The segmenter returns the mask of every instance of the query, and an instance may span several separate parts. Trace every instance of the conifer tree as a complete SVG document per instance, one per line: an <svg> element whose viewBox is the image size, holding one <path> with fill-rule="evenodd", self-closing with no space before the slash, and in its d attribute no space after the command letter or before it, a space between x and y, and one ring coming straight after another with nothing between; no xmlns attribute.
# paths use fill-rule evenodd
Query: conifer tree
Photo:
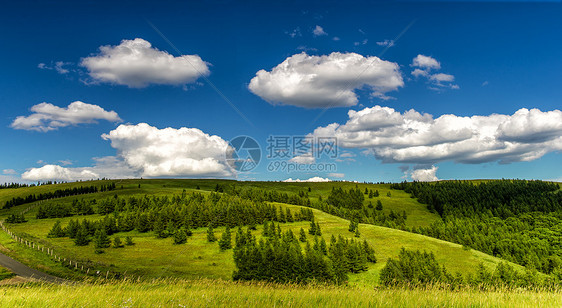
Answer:
<svg viewBox="0 0 562 308"><path fill-rule="evenodd" d="M309 234L314 235L318 234L317 233L316 228L316 224L313 219L310 223Z"/></svg>
<svg viewBox="0 0 562 308"><path fill-rule="evenodd" d="M356 226L353 220L350 220L349 226L348 228L349 232L354 232L356 227Z"/></svg>
<svg viewBox="0 0 562 308"><path fill-rule="evenodd" d="M225 230L222 235L220 240L219 241L219 248L222 250L227 250L232 248L231 237L230 227L226 226Z"/></svg>
<svg viewBox="0 0 562 308"><path fill-rule="evenodd" d="M183 244L187 242L187 235L185 229L181 228L174 232L173 239L173 243L177 245L179 244Z"/></svg>
<svg viewBox="0 0 562 308"><path fill-rule="evenodd" d="M304 242L308 241L307 240L306 234L303 228L301 228L300 231L299 237L299 241L304 243Z"/></svg>
<svg viewBox="0 0 562 308"><path fill-rule="evenodd" d="M110 247L110 240L104 228L98 228L95 233L94 236L94 244L95 248L99 249L106 248Z"/></svg>
<svg viewBox="0 0 562 308"><path fill-rule="evenodd" d="M322 236L320 243L320 251L325 255L327 255L327 245L325 240Z"/></svg>
<svg viewBox="0 0 562 308"><path fill-rule="evenodd" d="M263 229L262 236L267 237L271 236L270 235L269 231L270 233L269 223L266 219L263 224Z"/></svg>
<svg viewBox="0 0 562 308"><path fill-rule="evenodd" d="M86 225L85 224L81 224L76 233L75 240L75 245L80 246L84 246L88 245L90 241L88 238L88 233L89 233Z"/></svg>
<svg viewBox="0 0 562 308"><path fill-rule="evenodd" d="M168 235L166 231L165 225L163 220L161 216L158 216L155 221L153 229L157 238L166 238Z"/></svg>
<svg viewBox="0 0 562 308"><path fill-rule="evenodd" d="M381 211L383 210L383 206L381 201L379 200L377 200L376 210Z"/></svg>
<svg viewBox="0 0 562 308"><path fill-rule="evenodd" d="M294 218L289 208L287 208L286 211L286 219L288 223L290 223L294 222Z"/></svg>
<svg viewBox="0 0 562 308"><path fill-rule="evenodd" d="M166 228L166 232L168 236L173 236L177 230L176 226L175 225L172 221L169 221L167 224Z"/></svg>
<svg viewBox="0 0 562 308"><path fill-rule="evenodd" d="M316 223L316 231L315 235L321 236L322 234L322 233L319 223Z"/></svg>
<svg viewBox="0 0 562 308"><path fill-rule="evenodd" d="M207 241L210 242L215 242L217 240L214 233L214 228L213 230L212 224L209 224L207 232Z"/></svg>
<svg viewBox="0 0 562 308"><path fill-rule="evenodd" d="M358 225L357 224L355 228L355 232L354 236L358 238L361 236L360 233Z"/></svg>
<svg viewBox="0 0 562 308"><path fill-rule="evenodd" d="M113 244L114 248L122 248L124 246L119 236L116 236L114 239Z"/></svg>
<svg viewBox="0 0 562 308"><path fill-rule="evenodd" d="M49 232L47 236L49 238L53 238L64 237L65 235L65 231L62 229L60 220L57 220Z"/></svg>
<svg viewBox="0 0 562 308"><path fill-rule="evenodd" d="M131 236L127 236L125 240L125 244L129 246L135 245L134 244L134 243Z"/></svg>

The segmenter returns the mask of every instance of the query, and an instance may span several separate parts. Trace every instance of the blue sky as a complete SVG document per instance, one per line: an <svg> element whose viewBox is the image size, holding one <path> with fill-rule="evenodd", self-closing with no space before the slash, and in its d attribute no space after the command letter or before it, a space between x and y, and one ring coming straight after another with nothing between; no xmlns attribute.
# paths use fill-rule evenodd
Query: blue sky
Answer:
<svg viewBox="0 0 562 308"><path fill-rule="evenodd" d="M313 177L365 181L495 178L561 179L562 120L560 79L562 70L562 4L558 1L534 2L419 2L415 1L371 3L302 2L274 3L221 1L192 4L173 2L108 2L43 4L25 1L3 5L0 20L2 74L0 78L0 181L72 180L93 177L220 177L263 180L306 179ZM340 158L306 157L285 162L306 167L335 163L332 172L269 172L268 165L276 160L263 157L256 169L242 173L231 170L221 157L221 147L238 135L249 135L259 142L265 156L268 136L330 136L338 140ZM75 101L84 102L72 113L65 109ZM141 52L142 58L130 58L129 50ZM323 129L336 122L334 130ZM355 111L355 125L349 116Z"/></svg>

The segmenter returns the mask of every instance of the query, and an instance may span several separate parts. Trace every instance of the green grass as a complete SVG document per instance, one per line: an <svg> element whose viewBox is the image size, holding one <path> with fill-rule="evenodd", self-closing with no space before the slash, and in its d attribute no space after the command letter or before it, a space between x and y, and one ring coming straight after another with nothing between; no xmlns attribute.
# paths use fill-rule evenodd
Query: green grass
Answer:
<svg viewBox="0 0 562 308"><path fill-rule="evenodd" d="M103 254L95 254L92 242L86 247L75 246L73 240L68 238L47 239L47 234L57 219L35 219L32 211L27 217L29 221L23 224L15 224L10 227L14 232L26 234L30 237L48 243L58 253L68 258L82 261L91 260L98 264L97 268L103 270L116 270L136 276L152 278L166 277L197 278L211 278L230 279L235 268L232 256L232 250L221 252L217 243L207 243L206 238L206 228L193 230L193 236L189 238L187 243L182 245L172 245L172 238L156 239L153 232L141 233L135 231L116 234L122 238L132 236L136 245L122 248L107 248ZM420 235L394 229L364 224L360 224L361 239L366 239L375 249L379 263L370 266L367 272L350 275L350 283L360 285L376 285L380 271L388 258L396 257L402 247L430 251L436 255L437 260L452 272L471 273L475 271L479 263L483 263L491 269L502 260L473 250L465 250L460 245ZM313 210L317 221L321 224L324 238L328 241L332 235L353 238L354 234L348 231L349 221L317 210ZM296 235L301 228L308 230L309 222L296 222L281 225L283 230L291 229ZM83 219L96 220L101 219L102 215L92 215L88 216L78 216L61 219L63 227L67 225L70 219ZM278 206L289 207L294 213L300 206L276 203ZM218 238L225 228L216 228L215 232ZM253 233L261 237L262 228L258 225L258 230ZM66 197L55 202L62 202L70 200L75 197ZM20 248L18 252L25 253L30 249ZM95 195L88 195L87 198L91 198ZM311 235L308 240L313 240Z"/></svg>
<svg viewBox="0 0 562 308"><path fill-rule="evenodd" d="M0 267L0 281L11 278L15 276L17 275L4 267Z"/></svg>
<svg viewBox="0 0 562 308"><path fill-rule="evenodd" d="M55 285L41 284L28 284L3 288L1 298L3 307L164 307L560 307L562 303L561 292L533 291L518 290L512 291L500 290L486 292L468 289L457 291L449 291L435 288L423 289L378 289L355 287L343 287L316 285L303 286L289 285L273 285L261 283L237 283L219 280L159 280L145 283L116 282L104 284Z"/></svg>
<svg viewBox="0 0 562 308"><path fill-rule="evenodd" d="M90 260L97 264L95 269L118 271L132 275L153 278L165 277L230 279L235 268L231 251L220 252L217 243L207 243L206 238L206 229L197 229L187 243L182 245L173 245L171 239L156 239L153 232L141 233L135 231L117 234L123 239L126 235L132 236L136 245L122 248L107 248L103 254L95 254L92 242L86 247L75 246L73 240L68 238L47 239L46 235L57 219L35 219L36 208L25 215L29 222L22 224L13 224L10 229L53 247L58 254L71 259L82 261ZM403 191L391 190L388 184L368 184L343 182L323 183L238 182L219 180L129 180L115 181L117 186L115 191L62 198L50 202L70 202L77 198L89 199L110 197L116 194L123 196L164 195L180 193L184 189L192 191L199 185L201 192L212 191L217 184L234 184L240 186L276 190L289 193L312 190L309 194L312 199L327 198L333 186L341 186L346 189L354 188L378 190L385 211L393 210L397 212L406 211L408 216L408 225L415 226L425 225L440 218ZM473 250L465 250L459 245L412 233L372 225L360 224L361 239L366 239L375 249L378 263L370 266L367 272L350 275L350 283L357 285L376 285L380 271L388 258L396 257L402 247L430 251L436 255L437 260L452 272L470 273L475 271L480 262L491 268L502 260ZM74 275L74 272L62 266L39 252L33 251L13 242L6 234L1 234L0 243L9 249L9 253L25 263L54 274L65 276ZM349 221L314 209L315 216L322 227L324 237L328 242L332 235L353 238L353 234L348 231ZM87 182L4 190L0 192L5 194L8 190L17 191L21 195L33 193L40 189L44 192L73 186L110 184L112 180ZM310 225L307 221L281 225L283 229L292 229L295 234L303 227L306 231ZM101 215L89 215L61 219L64 227L72 219L101 219ZM30 205L23 205L4 212L4 215L21 210ZM300 207L292 205L277 204L295 211ZM223 228L216 228L216 234L219 238ZM370 201L375 203L377 198L370 199L366 198L365 205ZM261 232L261 225L254 234L259 236ZM391 197L387 196L387 192L391 192Z"/></svg>

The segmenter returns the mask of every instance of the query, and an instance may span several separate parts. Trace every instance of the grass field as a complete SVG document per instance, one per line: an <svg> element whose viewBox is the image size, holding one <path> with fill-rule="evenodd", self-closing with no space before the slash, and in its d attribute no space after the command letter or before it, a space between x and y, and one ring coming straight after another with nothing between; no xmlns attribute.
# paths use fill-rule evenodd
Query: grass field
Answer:
<svg viewBox="0 0 562 308"><path fill-rule="evenodd" d="M141 233L135 231L117 234L122 238L132 236L136 245L123 248L107 248L103 254L95 254L92 243L86 247L75 246L72 239L66 238L47 239L46 235L57 219L35 219L35 210L31 210L26 216L29 221L23 224L15 224L11 226L12 230L40 242L47 243L59 254L77 260L91 260L98 264L98 268L104 270L114 270L147 278L176 277L193 279L200 278L211 278L230 279L235 268L232 257L232 250L221 252L216 243L207 243L206 238L206 229L193 230L194 234L185 245L172 245L172 239L156 239L153 232ZM477 251L464 249L459 245L412 233L372 225L360 224L361 239L366 239L375 249L378 263L370 266L369 270L363 273L350 275L350 284L372 286L377 284L379 273L388 258L396 257L401 248L425 250L433 252L440 263L446 266L449 271L467 274L475 271L481 262L491 269L501 260ZM404 192L392 190L385 184L359 184L343 182L331 183L304 183L236 182L237 186L248 186L294 193L311 189L310 198L327 197L332 187L336 185L349 189L357 186L364 191L365 187L378 190L385 210L408 211L408 220L413 225L423 225L434 219L440 219L437 215L431 213L421 204ZM216 184L233 183L228 181L206 180L125 180L117 183L117 191L62 198L52 202L70 202L78 197L87 199L108 197L117 194L142 196L146 194L166 195L180 193L183 189L195 190L198 185L202 190L213 190ZM40 264L44 271L66 275L71 271L38 252L31 251L12 241L9 237L0 235L0 241L10 252L29 265ZM348 231L349 221L314 209L315 217L322 227L324 238L328 241L332 235L353 238L353 234ZM308 230L309 222L296 222L282 225L282 229L292 229L296 235L301 228ZM72 217L61 219L63 227L72 219L102 219L100 215ZM289 207L293 211L297 210L298 205L276 204L282 207ZM102 185L96 182L77 183L77 185ZM216 228L216 235L220 236L224 228ZM260 236L261 226L253 234ZM32 191L42 187L20 189ZM58 187L52 184L51 189ZM391 196L386 195L390 190Z"/></svg>
<svg viewBox="0 0 562 308"><path fill-rule="evenodd" d="M344 287L311 285L305 286L237 283L220 280L205 280L184 281L180 280L160 280L142 283L119 282L103 284L58 285L36 284L3 287L1 296L2 306L9 307L149 307L558 307L562 306L562 293L547 291L500 290L487 292L468 289L457 291L449 291L435 288L421 289L379 289L356 287Z"/></svg>
<svg viewBox="0 0 562 308"><path fill-rule="evenodd" d="M173 245L171 239L156 239L153 232L141 233L135 231L117 234L122 238L128 235L133 237L135 245L122 248L107 248L103 254L95 254L92 242L86 247L75 246L71 238L45 238L48 232L57 219L35 219L36 207L26 214L27 223L9 225L12 230L54 248L57 253L74 259L93 261L98 268L122 272L141 277L138 281L87 281L73 285L60 285L29 283L1 286L0 301L3 307L56 307L67 306L90 307L313 307L562 307L562 297L560 291L505 289L493 291L466 289L452 291L442 288L391 289L379 288L378 281L380 271L388 258L396 257L402 247L433 252L437 260L452 273L459 272L464 275L474 272L480 263L491 269L503 260L477 251L464 249L460 245L400 230L360 223L361 239L366 239L375 250L378 263L370 265L368 271L349 275L349 283L345 286L323 285L281 285L262 283L240 283L231 281L234 264L231 250L221 252L217 244L206 242L206 228L196 229L185 245ZM310 190L310 199L326 198L333 186L378 190L385 211L407 212L407 226L423 226L440 219L438 215L429 212L426 207L402 191L390 190L387 184L359 184L344 182L312 183L238 182L222 180L123 180L73 183L28 188L0 190L0 205L15 196L24 196L72 187L109 184L115 182L118 187L115 191L68 197L46 202L72 202L75 198L99 199L115 195L126 196L162 195L179 194L182 190L206 192L213 191L217 184L244 186L293 193ZM0 231L0 251L30 266L48 273L72 279L80 279L84 276L52 260L46 255L15 242L5 233ZM328 240L332 234L353 238L353 234L347 230L350 221L313 209L316 220L321 224L324 239ZM282 223L282 230L291 229L296 235L301 228L308 229L309 222ZM0 219L30 206L26 204L10 209L0 211ZM72 217L61 219L64 227L70 219L102 219L100 215ZM9 271L0 268L0 279L14 276ZM299 206L276 203L277 206L298 210ZM224 228L216 228L215 233L219 238ZM376 202L377 198L366 199L365 203ZM261 225L254 234L261 237ZM521 266L511 264L518 270L524 270Z"/></svg>
<svg viewBox="0 0 562 308"><path fill-rule="evenodd" d="M9 270L3 267L0 267L0 281L11 278L15 276L16 275Z"/></svg>

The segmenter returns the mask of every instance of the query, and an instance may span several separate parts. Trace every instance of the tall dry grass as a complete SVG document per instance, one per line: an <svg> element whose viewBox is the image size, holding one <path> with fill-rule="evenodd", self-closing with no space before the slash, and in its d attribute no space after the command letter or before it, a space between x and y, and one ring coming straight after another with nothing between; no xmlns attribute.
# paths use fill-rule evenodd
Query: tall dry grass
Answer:
<svg viewBox="0 0 562 308"><path fill-rule="evenodd" d="M0 302L2 307L562 307L562 293L558 291L497 289L493 291L483 291L468 288L454 291L446 290L440 287L379 289L323 285L279 285L264 283L241 283L219 280L191 280L161 279L152 281L136 282L128 281L108 282L92 282L73 285L29 284L0 287Z"/></svg>

